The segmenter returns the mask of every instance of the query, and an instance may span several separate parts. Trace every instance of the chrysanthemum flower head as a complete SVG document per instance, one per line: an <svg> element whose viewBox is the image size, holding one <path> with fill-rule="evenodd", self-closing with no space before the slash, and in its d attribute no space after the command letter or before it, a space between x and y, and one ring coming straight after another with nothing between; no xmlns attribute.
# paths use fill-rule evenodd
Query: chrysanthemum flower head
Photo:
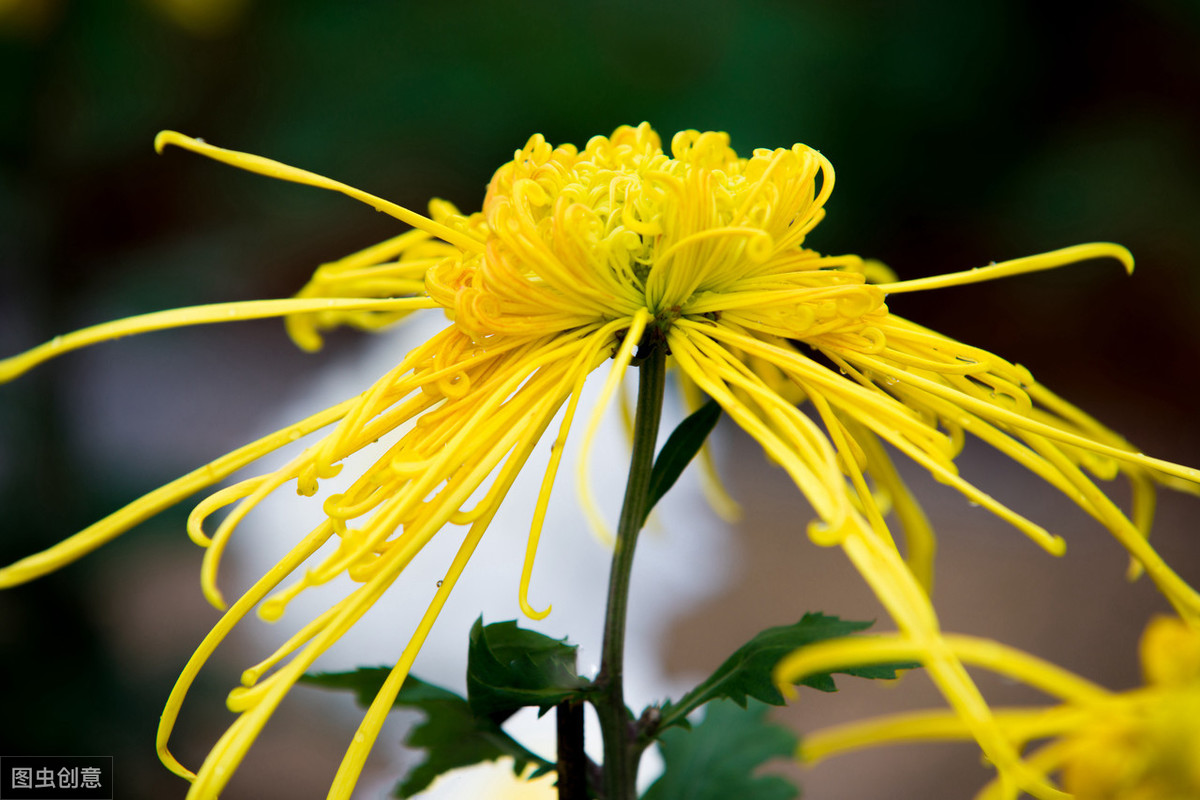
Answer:
<svg viewBox="0 0 1200 800"><path fill-rule="evenodd" d="M1150 621L1140 647L1145 686L1117 694L1053 665L998 643L964 636L945 635L948 645L964 662L984 667L1039 689L1063 702L1051 707L994 709L994 718L1007 740L1018 748L1046 739L1025 757L1029 770L1047 778L1058 775L1065 795L1080 800L1181 800L1200 796L1200 630L1178 618L1162 616ZM940 710L900 714L808 734L801 746L801 759L815 761L850 750L890 743L968 738L971 734L960 716ZM857 665L888 662L898 657L921 658L916 649L900 638L887 636L854 641L822 643L780 665L780 679L790 680L820 669L822 664ZM1019 788L1002 777L983 788L975 800L1017 800Z"/></svg>
<svg viewBox="0 0 1200 800"><path fill-rule="evenodd" d="M479 216L453 219L453 224L486 232L487 250L461 260L452 259L431 272L428 282L431 295L453 311L457 323L473 337L556 334L602 322L648 314L664 334L676 319L713 313L724 304L713 301L732 286L753 278L775 249L794 250L823 215L824 194L813 193L824 159L803 145L780 151L757 151L751 159L737 159L726 134L689 131L675 135L669 155L647 125L592 139L581 152L570 146L553 147L537 135L494 175ZM860 290L855 311L864 312L882 305L882 292L864 298ZM830 299L851 303L851 298L835 295Z"/></svg>
<svg viewBox="0 0 1200 800"><path fill-rule="evenodd" d="M930 528L893 468L885 443L1057 554L1063 542L958 475L954 460L967 432L1003 451L1062 491L1110 529L1185 616L1200 617L1200 599L1146 544L1155 481L1195 482L1200 473L1146 457L1035 382L1025 369L899 318L886 305L889 295L999 277L1099 257L1132 258L1115 244L1084 245L939 278L896 283L884 268L855 256L825 256L804 246L833 188L833 168L819 152L802 145L737 156L724 133L680 132L666 149L647 124L593 138L581 149L534 137L492 178L480 212L468 214L435 200L427 217L321 176L170 133L160 134L157 146L176 145L259 173L343 192L415 226L414 230L319 270L296 298L162 312L77 332L0 363L3 381L60 352L114 336L162 327L282 315L300 346L317 349L322 332L342 324L375 330L419 308L441 308L451 322L360 395L247 446L147 496L54 548L0 570L0 586L28 580L76 558L171 503L223 479L263 455L324 427L336 426L282 468L220 489L197 506L187 526L192 539L207 547L202 578L209 599L225 608L215 577L221 553L240 520L268 495L287 484L313 496L348 456L391 434L397 438L348 488L323 498L326 519L232 605L188 665L168 704L158 745L169 766L193 779L196 796L216 795L288 688L393 583L434 535L458 525L468 530L422 620L351 744L330 794L346 796L421 644L481 536L539 440L559 420L532 522L519 596L528 615L543 616L528 600L537 543L563 450L588 375L608 363L601 399L586 428L578 476L586 507L599 528L605 524L588 489L587 445L630 364L656 350L668 352L691 401L711 397L790 475L816 512L807 534L819 544L843 547L994 762L1026 787L1038 784L999 731L956 654L941 638L928 596L934 549ZM166 738L188 685L221 639L252 607L273 620L299 592L346 574L359 585L246 675L228 703L240 716L194 776L167 753ZM1136 487L1132 520L1099 490L1087 473L1106 479L1125 472ZM891 510L904 536L904 557L884 517ZM205 520L228 507L226 517L209 533Z"/></svg>
<svg viewBox="0 0 1200 800"><path fill-rule="evenodd" d="M1173 617L1159 617L1151 621L1142 637L1141 656L1146 688L1125 695L1064 736L1059 747L1064 788L1081 800L1173 800L1200 796L1200 631Z"/></svg>

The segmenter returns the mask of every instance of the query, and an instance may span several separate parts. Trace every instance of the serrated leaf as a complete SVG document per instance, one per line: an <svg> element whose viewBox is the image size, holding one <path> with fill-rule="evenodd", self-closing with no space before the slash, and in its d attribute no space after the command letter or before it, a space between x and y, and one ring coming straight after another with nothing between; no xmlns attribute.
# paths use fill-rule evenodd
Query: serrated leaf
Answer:
<svg viewBox="0 0 1200 800"><path fill-rule="evenodd" d="M752 701L744 709L731 702L719 701L708 704L703 721L690 730L674 729L664 732L659 741L665 771L645 794L643 800L775 800L791 800L799 795L799 789L780 776L755 776L755 771L770 759L793 754L798 742L794 733L765 719L769 707Z"/></svg>
<svg viewBox="0 0 1200 800"><path fill-rule="evenodd" d="M420 706L427 714L426 720L413 728L405 740L405 746L426 751L426 758L415 766L395 788L394 797L408 798L426 789L435 778L448 771L507 756L513 757L513 773L520 776L530 764L537 766L531 778L554 770L554 764L530 752L489 719L476 716L465 699L456 696L454 701L436 700L425 702Z"/></svg>
<svg viewBox="0 0 1200 800"><path fill-rule="evenodd" d="M662 712L660 730L675 725L686 725L686 715L710 700L727 698L744 707L748 698L774 705L782 705L785 701L772 679L773 668L786 655L804 646L823 640L844 637L867 628L874 623L844 620L819 613L809 613L793 625L773 627L762 631L732 654L712 675L675 703L667 703ZM917 668L916 662L903 664L875 665L834 671L859 677L878 679L893 679L897 669ZM799 683L826 692L836 691L836 685L830 673L807 676Z"/></svg>
<svg viewBox="0 0 1200 800"><path fill-rule="evenodd" d="M688 464L700 449L720 418L721 408L713 399L682 421L672 432L654 461L648 487L648 497L645 511L646 517L657 503L676 482Z"/></svg>
<svg viewBox="0 0 1200 800"><path fill-rule="evenodd" d="M361 667L352 672L304 674L299 682L329 689L340 689L354 691L356 703L365 708L369 707L393 668L383 666L379 667ZM406 678L393 707L420 707L423 702L442 700L463 699L458 694L410 675Z"/></svg>
<svg viewBox="0 0 1200 800"><path fill-rule="evenodd" d="M426 755L395 788L394 797L408 798L426 789L436 777L448 771L507 756L514 759L514 772L519 775L532 763L536 768L532 776L542 775L554 769L554 764L529 751L509 736L490 717L474 715L466 699L454 692L409 675L400 691L392 707L414 708L424 712L426 719L413 727L405 740L406 746L426 751ZM346 689L354 692L359 705L369 706L391 671L388 667L358 668L354 672L304 675L301 682L332 689Z"/></svg>
<svg viewBox="0 0 1200 800"><path fill-rule="evenodd" d="M541 713L566 700L583 699L588 682L576 675L575 667L577 647L539 633L519 628L515 620L484 625L481 616L471 629L468 659L467 684L470 707L476 715L488 717L499 723L524 706L537 706Z"/></svg>

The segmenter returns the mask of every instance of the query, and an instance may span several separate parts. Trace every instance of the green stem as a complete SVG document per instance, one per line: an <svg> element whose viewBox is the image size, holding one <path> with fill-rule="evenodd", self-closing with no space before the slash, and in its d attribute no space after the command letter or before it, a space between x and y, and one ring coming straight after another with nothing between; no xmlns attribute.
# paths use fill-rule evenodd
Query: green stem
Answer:
<svg viewBox="0 0 1200 800"><path fill-rule="evenodd" d="M589 762L584 749L584 707L580 701L566 701L556 706L557 728L557 764L558 780L557 784L559 800L587 800L588 796L587 790Z"/></svg>
<svg viewBox="0 0 1200 800"><path fill-rule="evenodd" d="M665 349L661 342L649 344L652 349L641 363L631 462L611 567L600 671L595 682L597 690L592 699L602 729L604 753L603 768L605 800L635 800L637 767L643 746L637 741L635 724L625 704L623 693L623 657L629 586L636 541L647 512L649 489L665 384Z"/></svg>

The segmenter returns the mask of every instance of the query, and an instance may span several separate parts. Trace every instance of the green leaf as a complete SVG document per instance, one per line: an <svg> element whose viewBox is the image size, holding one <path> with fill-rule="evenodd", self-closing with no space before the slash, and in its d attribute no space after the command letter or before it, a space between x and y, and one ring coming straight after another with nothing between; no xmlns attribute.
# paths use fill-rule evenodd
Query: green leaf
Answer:
<svg viewBox="0 0 1200 800"><path fill-rule="evenodd" d="M577 647L539 633L519 628L515 620L484 625L481 616L471 629L468 659L467 682L469 703L473 712L499 723L524 706L537 706L541 713L566 700L584 698L590 683L576 675L575 667Z"/></svg>
<svg viewBox="0 0 1200 800"><path fill-rule="evenodd" d="M762 631L732 654L712 675L674 704L669 702L663 709L659 731L674 725L687 725L686 715L710 700L727 698L744 707L749 698L773 705L783 705L785 701L772 679L773 668L783 657L800 648L819 641L843 637L868 628L873 623L843 620L820 613L809 613L793 625L773 627ZM864 678L894 679L898 669L910 669L919 666L916 662L860 667L833 671ZM826 692L836 691L836 685L830 673L807 676L799 683Z"/></svg>
<svg viewBox="0 0 1200 800"><path fill-rule="evenodd" d="M711 400L683 420L670 435L656 458L652 468L648 490L648 498L645 512L647 517L657 503L676 482L688 464L700 449L720 418L721 408L715 400Z"/></svg>
<svg viewBox="0 0 1200 800"><path fill-rule="evenodd" d="M413 768L395 790L395 797L408 798L424 790L440 775L451 770L506 756L513 757L513 773L520 776L531 763L537 767L531 777L539 776L555 769L555 765L528 750L506 733L494 721L476 716L465 699L455 695L454 700L432 700L423 702L419 707L427 714L426 720L412 729L405 741L406 746L427 751L425 759Z"/></svg>
<svg viewBox="0 0 1200 800"><path fill-rule="evenodd" d="M357 704L365 708L369 707L392 671L392 667L361 667L352 672L304 674L299 682L329 689L353 690ZM442 700L462 699L458 694L410 675L405 681L395 702L394 707L420 707L423 702Z"/></svg>
<svg viewBox="0 0 1200 800"><path fill-rule="evenodd" d="M509 736L491 719L474 715L466 699L454 692L426 682L410 675L400 690L393 707L414 708L425 713L426 719L413 727L404 742L408 747L426 750L426 756L394 790L395 797L408 798L426 789L435 778L447 771L506 756L513 757L515 773L519 775L532 763L536 767L533 777L554 770L554 764L529 751ZM371 703L391 671L389 667L360 668L353 672L304 675L301 682L332 689L346 689L354 692L358 703L365 707Z"/></svg>
<svg viewBox="0 0 1200 800"><path fill-rule="evenodd" d="M791 800L799 795L799 789L780 776L755 776L753 772L770 759L793 754L798 742L795 734L766 720L767 705L752 702L743 709L731 702L713 702L707 706L704 719L691 730L675 729L664 732L659 741L664 764L664 772L645 794L643 800L725 800L732 797L741 800Z"/></svg>

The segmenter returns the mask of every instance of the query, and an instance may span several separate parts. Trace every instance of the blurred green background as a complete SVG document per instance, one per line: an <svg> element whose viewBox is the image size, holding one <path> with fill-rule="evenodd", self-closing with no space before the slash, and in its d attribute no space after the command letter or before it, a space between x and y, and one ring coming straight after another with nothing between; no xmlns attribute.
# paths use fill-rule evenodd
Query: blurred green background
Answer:
<svg viewBox="0 0 1200 800"><path fill-rule="evenodd" d="M1200 463L1195 410L1200 334L1200 3L1168 1L1069 3L932 0L919 2L553 3L128 0L69 2L0 0L0 353L12 354L67 330L122 315L206 302L289 295L316 266L395 233L398 224L344 198L240 173L179 151L153 155L153 136L165 127L320 172L418 209L436 195L475 211L490 173L534 132L576 145L625 123L649 121L667 138L681 128L726 129L740 152L805 142L830 157L839 177L826 220L808 241L819 250L879 257L908 279L1094 240L1120 241L1138 257L1132 279L1114 263L1095 263L992 285L896 298L894 311L1028 365L1044 381L1164 458ZM286 395L315 362L293 350L275 323L161 334L62 359L0 389L0 556L6 564L63 538L144 491L239 444L269 404ZM193 590L198 558L180 531L185 512L171 512L69 569L0 596L0 754L113 754L123 798L181 797L185 786L157 765L151 745L161 703L186 656L213 617ZM227 723L220 699L239 668L236 658L201 680L180 749L194 762ZM331 769L339 753L303 751L304 729L273 754ZM355 348L351 335L334 337L324 359ZM156 591L181 587L179 606L156 605ZM273 796L249 783L240 796Z"/></svg>

